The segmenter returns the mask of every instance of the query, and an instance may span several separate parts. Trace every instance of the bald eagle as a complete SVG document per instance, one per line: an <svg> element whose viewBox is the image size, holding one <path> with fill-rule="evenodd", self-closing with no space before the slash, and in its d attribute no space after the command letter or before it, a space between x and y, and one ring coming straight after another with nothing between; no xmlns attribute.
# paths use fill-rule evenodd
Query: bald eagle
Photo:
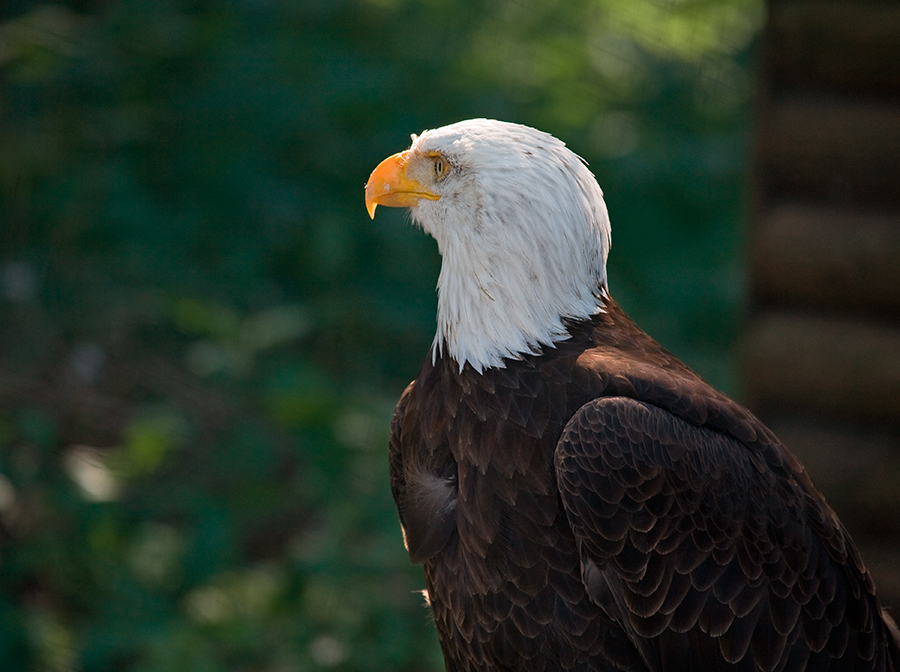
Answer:
<svg viewBox="0 0 900 672"><path fill-rule="evenodd" d="M411 560L424 564L426 588L448 671L529 671L899 670L897 630L880 606L873 583L852 540L797 460L754 415L706 383L636 326L610 297L605 270L611 230L601 189L584 162L553 136L521 125L476 118L413 136L412 146L377 165L365 188L370 217L378 205L409 208L413 220L436 239L443 259L438 284L438 327L431 351L395 409L390 442L391 485Z"/></svg>

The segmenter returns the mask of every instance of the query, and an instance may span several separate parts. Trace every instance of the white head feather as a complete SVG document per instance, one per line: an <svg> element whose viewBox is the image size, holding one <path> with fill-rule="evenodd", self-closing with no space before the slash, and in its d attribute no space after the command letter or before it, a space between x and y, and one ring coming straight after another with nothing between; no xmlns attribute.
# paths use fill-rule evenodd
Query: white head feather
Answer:
<svg viewBox="0 0 900 672"><path fill-rule="evenodd" d="M585 319L601 311L606 287L606 261L611 242L610 225L602 191L584 161L553 136L526 126L479 118L414 135L410 155L438 156L448 164L443 174L429 188L441 198L434 200L421 199L411 210L413 219L436 239L443 259L438 285L438 326L433 347L434 355L445 350L462 368L467 361L475 370L504 366L503 358L516 358L569 337L563 318Z"/></svg>

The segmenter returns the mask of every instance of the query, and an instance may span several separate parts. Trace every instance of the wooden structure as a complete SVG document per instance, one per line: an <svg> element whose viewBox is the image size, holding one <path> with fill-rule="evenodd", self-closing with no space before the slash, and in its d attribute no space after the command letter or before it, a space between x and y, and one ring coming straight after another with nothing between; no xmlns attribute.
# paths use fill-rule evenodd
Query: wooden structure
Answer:
<svg viewBox="0 0 900 672"><path fill-rule="evenodd" d="M749 238L752 311L742 354L746 401L798 455L855 538L877 583L883 603L900 617L900 3L890 0L769 0L769 15L762 42L760 89L757 113L754 201Z"/></svg>

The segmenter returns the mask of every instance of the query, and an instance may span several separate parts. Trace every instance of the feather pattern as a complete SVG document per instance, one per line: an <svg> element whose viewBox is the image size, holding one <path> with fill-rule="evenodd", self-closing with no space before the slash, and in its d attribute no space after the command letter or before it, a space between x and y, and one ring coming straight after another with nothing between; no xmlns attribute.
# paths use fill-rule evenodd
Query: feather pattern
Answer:
<svg viewBox="0 0 900 672"><path fill-rule="evenodd" d="M752 414L703 382L636 327L610 299L605 312L587 321L566 324L571 336L563 343L482 373L443 358L426 362L418 378L405 392L395 414L391 444L392 484L411 557L425 565L427 588L449 670L793 670L897 670L897 651L870 579L849 536L796 461ZM532 413L539 398L545 414ZM452 398L453 414L443 411Z"/></svg>

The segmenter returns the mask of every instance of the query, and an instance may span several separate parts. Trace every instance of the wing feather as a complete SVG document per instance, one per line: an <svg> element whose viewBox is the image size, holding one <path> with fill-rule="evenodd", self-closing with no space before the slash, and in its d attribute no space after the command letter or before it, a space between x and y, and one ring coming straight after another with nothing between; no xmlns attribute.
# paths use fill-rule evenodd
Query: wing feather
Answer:
<svg viewBox="0 0 900 672"><path fill-rule="evenodd" d="M654 405L622 397L602 397L580 408L565 428L556 450L557 478L563 505L580 548L585 583L593 599L622 624L640 651L655 651L659 662L710 669L785 670L796 661L808 662L812 669L842 669L842 659L851 647L862 659L862 669L884 669L885 632L870 581L847 534L804 475L791 471L792 460L778 445L750 446L723 432L696 425ZM675 409L681 400L669 400L668 407ZM810 651L826 654L810 657Z"/></svg>

